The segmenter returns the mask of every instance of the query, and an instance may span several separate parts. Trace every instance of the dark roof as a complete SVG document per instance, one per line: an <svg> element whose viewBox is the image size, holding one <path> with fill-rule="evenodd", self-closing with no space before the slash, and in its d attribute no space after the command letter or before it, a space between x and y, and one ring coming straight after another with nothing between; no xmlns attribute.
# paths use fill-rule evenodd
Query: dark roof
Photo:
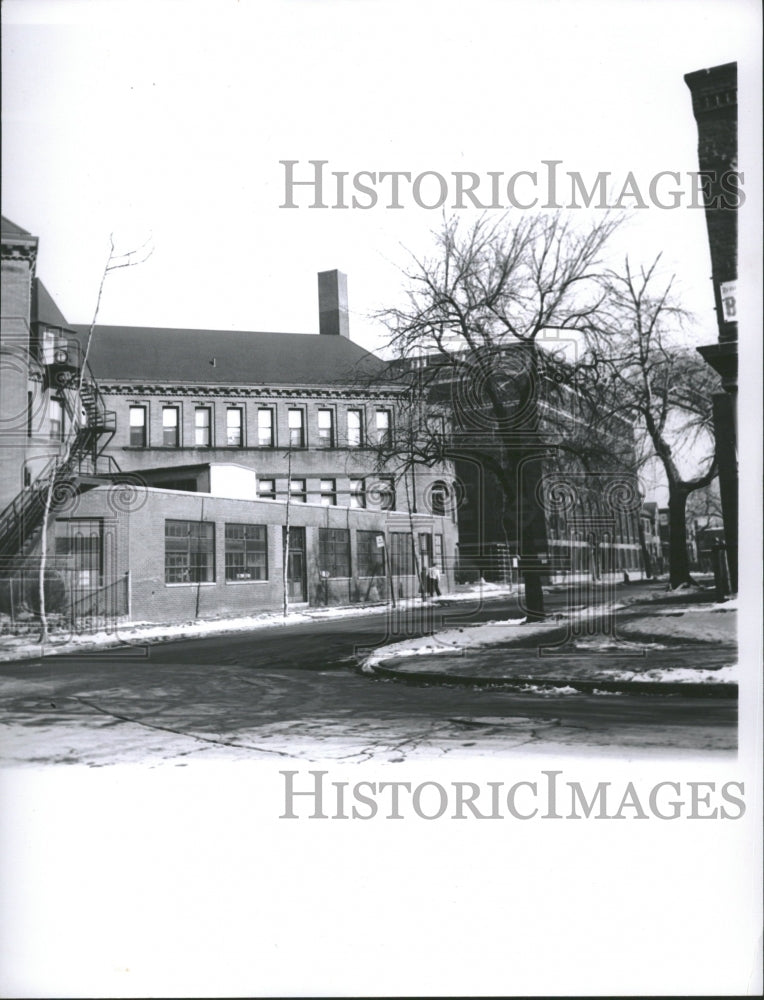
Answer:
<svg viewBox="0 0 764 1000"><path fill-rule="evenodd" d="M154 382L158 383L287 385L362 384L383 371L384 363L369 352L342 336L256 332L108 326L98 326L95 330L89 352L89 364L96 378L102 380ZM76 325L72 327L83 340L87 333L88 326Z"/></svg>
<svg viewBox="0 0 764 1000"><path fill-rule="evenodd" d="M32 234L20 227L4 216L0 216L0 229L2 237L9 236L16 236L31 237Z"/></svg>
<svg viewBox="0 0 764 1000"><path fill-rule="evenodd" d="M39 278L34 278L32 293L32 322L38 322L57 327L68 327L68 323L42 282Z"/></svg>

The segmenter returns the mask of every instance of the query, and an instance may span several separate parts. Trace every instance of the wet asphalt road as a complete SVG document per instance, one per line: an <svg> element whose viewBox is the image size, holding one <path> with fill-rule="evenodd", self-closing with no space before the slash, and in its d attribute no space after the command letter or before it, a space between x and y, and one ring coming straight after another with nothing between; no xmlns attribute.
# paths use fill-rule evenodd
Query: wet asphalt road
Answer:
<svg viewBox="0 0 764 1000"><path fill-rule="evenodd" d="M506 754L520 749L665 753L734 751L736 744L737 705L732 699L675 695L596 695L526 692L432 684L420 686L358 673L357 654L384 642L448 624L483 621L521 614L513 602L501 599L473 609L436 610L435 621L409 616L391 626L387 614L300 624L251 632L153 644L131 650L71 655L0 665L0 688L6 732L2 756L14 763L64 762L97 765L126 761L162 761L199 756L266 756L394 761L447 754ZM563 595L552 595L550 605L564 603Z"/></svg>

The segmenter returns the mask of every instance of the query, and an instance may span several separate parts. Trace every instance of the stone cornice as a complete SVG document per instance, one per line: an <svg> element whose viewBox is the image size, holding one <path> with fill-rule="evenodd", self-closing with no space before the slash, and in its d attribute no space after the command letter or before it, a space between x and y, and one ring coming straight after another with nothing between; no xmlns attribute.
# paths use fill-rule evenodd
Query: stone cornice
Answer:
<svg viewBox="0 0 764 1000"><path fill-rule="evenodd" d="M333 399L352 400L367 399L394 400L398 394L392 389L368 389L360 387L270 386L199 384L183 384L140 382L120 382L98 379L98 386L101 394L134 396L145 395L168 397L212 397L266 399L313 399L326 400Z"/></svg>
<svg viewBox="0 0 764 1000"><path fill-rule="evenodd" d="M30 240L21 238L13 238L13 241L4 239L2 243L1 256L3 261L29 261L33 266L36 262L37 252L37 243L36 238L32 243Z"/></svg>

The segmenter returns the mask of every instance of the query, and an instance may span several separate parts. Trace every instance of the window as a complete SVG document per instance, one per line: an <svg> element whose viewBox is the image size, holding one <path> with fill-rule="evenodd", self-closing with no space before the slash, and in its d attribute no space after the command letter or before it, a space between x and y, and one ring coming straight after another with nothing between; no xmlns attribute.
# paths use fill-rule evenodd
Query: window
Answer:
<svg viewBox="0 0 764 1000"><path fill-rule="evenodd" d="M330 577L350 577L350 546L349 533L348 529L319 528L319 567L321 571L329 572Z"/></svg>
<svg viewBox="0 0 764 1000"><path fill-rule="evenodd" d="M424 569L428 568L431 564L432 560L432 536L427 533L419 533L419 545L420 567Z"/></svg>
<svg viewBox="0 0 764 1000"><path fill-rule="evenodd" d="M363 442L363 412L359 409L349 409L347 415L347 442L349 447L361 447Z"/></svg>
<svg viewBox="0 0 764 1000"><path fill-rule="evenodd" d="M318 409L319 447L326 448L330 448L334 447L334 414L332 410L328 409Z"/></svg>
<svg viewBox="0 0 764 1000"><path fill-rule="evenodd" d="M337 504L336 483L336 479L320 479L320 501L323 506L333 506Z"/></svg>
<svg viewBox="0 0 764 1000"><path fill-rule="evenodd" d="M364 479L350 479L350 508L366 508L366 499Z"/></svg>
<svg viewBox="0 0 764 1000"><path fill-rule="evenodd" d="M276 499L276 494L275 479L269 478L260 478L258 484L260 498L272 499Z"/></svg>
<svg viewBox="0 0 764 1000"><path fill-rule="evenodd" d="M165 580L166 584L181 583L201 583L214 582L215 572L214 559L215 551L214 524L205 522L165 520Z"/></svg>
<svg viewBox="0 0 764 1000"><path fill-rule="evenodd" d="M163 445L167 447L179 447L179 409L175 406L165 406L162 410Z"/></svg>
<svg viewBox="0 0 764 1000"><path fill-rule="evenodd" d="M146 428L146 407L141 405L129 407L129 437L130 445L134 447L145 447L147 443Z"/></svg>
<svg viewBox="0 0 764 1000"><path fill-rule="evenodd" d="M358 530L356 534L357 548L357 571L359 577L384 576L384 565L383 558L384 548L377 545L377 539L383 535L377 531Z"/></svg>
<svg viewBox="0 0 764 1000"><path fill-rule="evenodd" d="M442 444L446 436L446 431L445 418L439 414L429 414L426 419L426 424L427 430L430 436Z"/></svg>
<svg viewBox="0 0 764 1000"><path fill-rule="evenodd" d="M270 408L260 408L258 411L258 447L274 447L273 419L273 410Z"/></svg>
<svg viewBox="0 0 764 1000"><path fill-rule="evenodd" d="M366 495L368 506L380 510L391 510L395 509L395 500L394 479L390 476L379 476L368 485Z"/></svg>
<svg viewBox="0 0 764 1000"><path fill-rule="evenodd" d="M225 524L225 577L227 581L246 580L259 580L263 581L268 579L267 539L267 527L263 525L237 524Z"/></svg>
<svg viewBox="0 0 764 1000"><path fill-rule="evenodd" d="M390 552L391 574L396 575L412 575L414 571L413 550L412 535L408 533L394 532L389 535L390 545Z"/></svg>
<svg viewBox="0 0 764 1000"><path fill-rule="evenodd" d="M447 511L448 505L449 492L448 485L443 481L435 481L432 485L430 492L430 505L433 514L437 516L445 516Z"/></svg>
<svg viewBox="0 0 764 1000"><path fill-rule="evenodd" d="M87 588L99 586L99 578L102 572L103 554L103 522L99 519L57 519L55 546L56 556L65 560L74 572L73 583L75 600L82 594L77 592Z"/></svg>
<svg viewBox="0 0 764 1000"><path fill-rule="evenodd" d="M434 551L433 556L434 563L442 572L444 569L444 539L443 535L437 534L433 536Z"/></svg>
<svg viewBox="0 0 764 1000"><path fill-rule="evenodd" d="M391 418L390 411L386 409L378 409L376 412L376 420L377 442L380 446L389 446L391 443Z"/></svg>
<svg viewBox="0 0 764 1000"><path fill-rule="evenodd" d="M241 447L243 443L243 413L241 408L237 407L231 407L227 409L226 418L226 440L227 446L236 447Z"/></svg>
<svg viewBox="0 0 764 1000"><path fill-rule="evenodd" d="M57 441L63 440L64 436L64 409L63 402L60 398L52 397L49 402L49 429L50 439Z"/></svg>
<svg viewBox="0 0 764 1000"><path fill-rule="evenodd" d="M195 445L198 447L210 447L212 442L211 435L211 409L208 407L197 407L195 411Z"/></svg>
<svg viewBox="0 0 764 1000"><path fill-rule="evenodd" d="M305 443L304 428L304 411L301 409L289 409L288 414L289 438L290 447L299 448L303 448Z"/></svg>
<svg viewBox="0 0 764 1000"><path fill-rule="evenodd" d="M28 390L27 395L26 429L27 437L31 438L33 434L33 393Z"/></svg>
<svg viewBox="0 0 764 1000"><path fill-rule="evenodd" d="M289 485L290 498L294 502L307 503L307 497L306 480L304 479L291 479Z"/></svg>

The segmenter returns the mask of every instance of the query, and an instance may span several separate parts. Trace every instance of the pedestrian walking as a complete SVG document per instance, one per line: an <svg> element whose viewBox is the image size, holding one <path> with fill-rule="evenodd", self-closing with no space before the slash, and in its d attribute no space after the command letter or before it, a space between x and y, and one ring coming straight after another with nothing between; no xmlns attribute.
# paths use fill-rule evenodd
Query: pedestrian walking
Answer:
<svg viewBox="0 0 764 1000"><path fill-rule="evenodd" d="M441 596L441 592L439 584L440 575L441 575L437 564L433 564L427 569L427 592L428 596Z"/></svg>

